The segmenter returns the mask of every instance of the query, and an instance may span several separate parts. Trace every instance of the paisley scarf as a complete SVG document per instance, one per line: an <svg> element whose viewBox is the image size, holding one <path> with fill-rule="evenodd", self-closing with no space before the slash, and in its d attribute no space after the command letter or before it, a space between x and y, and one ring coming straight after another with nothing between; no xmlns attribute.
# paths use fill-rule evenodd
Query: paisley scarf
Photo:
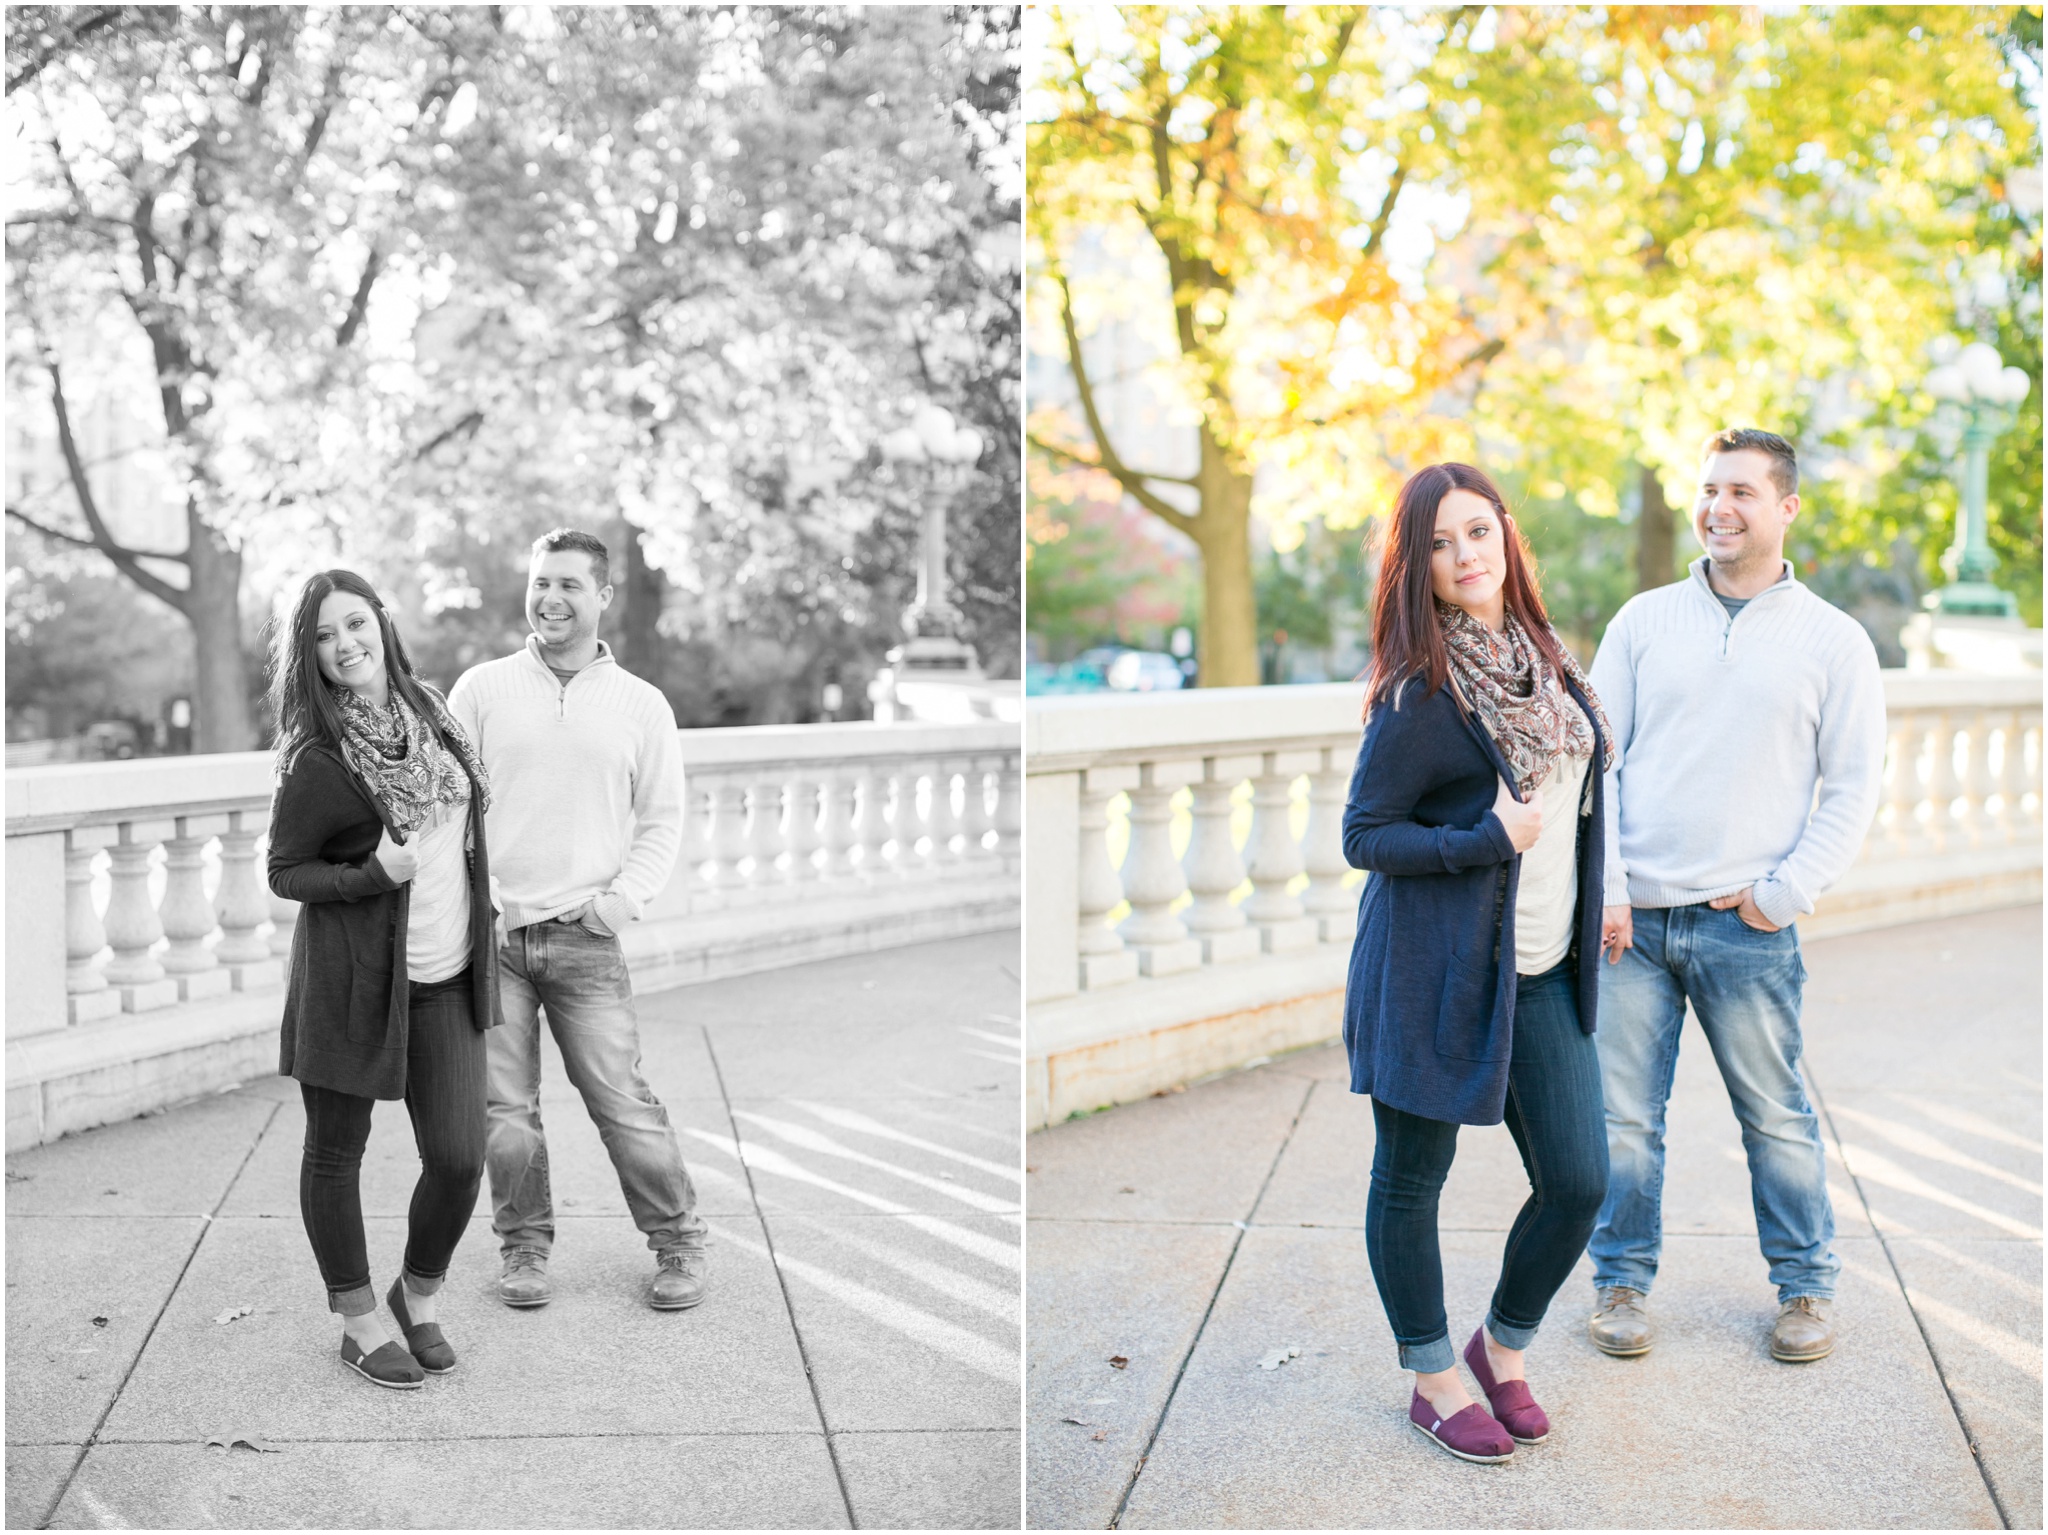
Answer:
<svg viewBox="0 0 2048 1535"><path fill-rule="evenodd" d="M386 813L394 829L409 835L445 807L459 806L469 799L472 776L486 810L490 802L488 778L470 742L433 689L421 687L454 751L446 750L421 715L394 689L389 694L389 709L379 709L345 687L330 689L343 723L342 753L346 762Z"/></svg>
<svg viewBox="0 0 2048 1535"><path fill-rule="evenodd" d="M1512 611L1507 612L1502 630L1497 633L1466 611L1438 600L1435 609L1446 643L1452 674L1463 696L1501 752L1524 799L1531 798L1561 755L1590 758L1594 742L1593 728L1556 671L1532 641ZM1602 771L1613 766L1613 736L1602 707L1570 652L1561 645L1568 679L1584 694L1598 720L1605 751Z"/></svg>

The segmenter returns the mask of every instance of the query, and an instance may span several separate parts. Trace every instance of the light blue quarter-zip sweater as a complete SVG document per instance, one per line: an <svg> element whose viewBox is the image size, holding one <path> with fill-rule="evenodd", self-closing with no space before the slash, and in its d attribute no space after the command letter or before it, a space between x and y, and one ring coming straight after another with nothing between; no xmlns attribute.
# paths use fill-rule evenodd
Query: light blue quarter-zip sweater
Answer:
<svg viewBox="0 0 2048 1535"><path fill-rule="evenodd" d="M1732 618L1710 588L1702 555L1683 581L1640 594L1626 603L1608 627L1588 676L1609 717L1618 752L1606 784L1606 903L1656 908L1699 903L1752 886L1757 907L1780 927L1805 915L1852 864L1879 804L1887 725L1875 647L1859 624L1796 581L1791 569Z"/></svg>

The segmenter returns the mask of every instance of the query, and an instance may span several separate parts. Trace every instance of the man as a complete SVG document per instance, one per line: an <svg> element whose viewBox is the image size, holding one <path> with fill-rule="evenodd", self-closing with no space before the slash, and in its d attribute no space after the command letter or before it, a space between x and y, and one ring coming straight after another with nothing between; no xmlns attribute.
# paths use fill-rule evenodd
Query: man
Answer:
<svg viewBox="0 0 2048 1535"><path fill-rule="evenodd" d="M533 632L522 652L472 668L456 683L449 702L483 758L494 794L486 825L502 912L501 985L504 1023L488 1035L489 1106L487 1164L503 1261L498 1296L511 1307L539 1306L553 1295L546 1268L554 1234L546 1144L539 1113L539 1009L544 1008L567 1072L603 1138L634 1220L658 1258L647 1299L658 1310L687 1309L704 1296L704 1228L667 1113L641 1075L637 1020L618 934L667 883L680 846L682 773L673 712L659 690L624 671L598 636L599 618L612 599L606 546L588 533L558 528L534 542L525 611Z"/></svg>
<svg viewBox="0 0 2048 1535"><path fill-rule="evenodd" d="M1607 790L1608 826L1599 1040L1611 1167L1609 1189L1590 1245L1598 1304L1589 1326L1593 1343L1614 1356L1642 1355L1654 1341L1645 1303L1659 1263L1665 1114L1687 1001L1699 1019L1742 1127L1761 1247L1780 1301L1770 1351L1785 1363L1822 1359L1835 1345L1831 1303L1838 1271L1820 1131L1799 1075L1801 990L1805 976L1793 923L1850 867L1878 805L1886 720L1876 652L1860 625L1797 582L1782 546L1800 505L1795 450L1780 436L1748 429L1724 431L1707 440L1693 529L1705 551L1683 581L1635 596L1609 625L1589 675L1613 726L1617 751Z"/></svg>

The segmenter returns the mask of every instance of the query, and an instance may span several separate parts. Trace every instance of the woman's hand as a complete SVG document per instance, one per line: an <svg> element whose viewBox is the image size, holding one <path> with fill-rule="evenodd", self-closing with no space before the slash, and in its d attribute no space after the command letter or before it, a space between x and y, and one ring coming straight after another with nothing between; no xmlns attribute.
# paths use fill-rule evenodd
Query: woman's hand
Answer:
<svg viewBox="0 0 2048 1535"><path fill-rule="evenodd" d="M1632 947L1632 907L1625 903L1603 906L1601 949L1608 957L1610 965L1618 962L1623 953Z"/></svg>
<svg viewBox="0 0 2048 1535"><path fill-rule="evenodd" d="M417 872L418 860L415 848L395 842L387 825L382 828L381 838L373 856L388 879L401 884L410 881Z"/></svg>
<svg viewBox="0 0 2048 1535"><path fill-rule="evenodd" d="M1542 830L1542 811L1535 802L1521 802L1514 798L1505 780L1497 780L1498 788L1492 812L1501 822L1517 853L1527 852L1537 842Z"/></svg>

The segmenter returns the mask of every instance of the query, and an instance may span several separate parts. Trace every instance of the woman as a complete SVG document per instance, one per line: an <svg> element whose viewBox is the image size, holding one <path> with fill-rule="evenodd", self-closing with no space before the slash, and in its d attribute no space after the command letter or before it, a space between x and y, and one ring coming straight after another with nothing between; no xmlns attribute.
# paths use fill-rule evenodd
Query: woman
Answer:
<svg viewBox="0 0 2048 1535"><path fill-rule="evenodd" d="M330 570L309 577L276 640L271 693L279 735L279 781L270 822L269 881L277 895L303 903L294 937L282 1032L281 1072L299 1080L307 1112L300 1204L332 1310L342 1315L342 1361L378 1385L408 1390L454 1367L455 1357L436 1321L437 1295L477 1198L486 1142L485 1029L497 1021L496 954L484 828L489 786L479 759L438 693L417 679L387 612L369 583L348 570ZM403 1271L385 1297L407 1343L392 1342L377 1315L359 1199L359 1172L375 1099L405 1100L423 1167L411 1201Z"/></svg>
<svg viewBox="0 0 2048 1535"><path fill-rule="evenodd" d="M1345 1029L1354 1092L1372 1096L1376 1141L1366 1225L1370 1264L1406 1369L1416 1372L1410 1421L1452 1455L1492 1463L1546 1437L1549 1423L1527 1387L1522 1354L1590 1236L1608 1179L1604 1121L1593 1033L1602 919L1603 771L1611 759L1608 725L1579 668L1548 623L1527 554L1495 484L1476 468L1447 463L1420 470L1401 489L1378 580L1364 735L1343 820L1347 861L1369 871L1347 982ZM1521 1154L1532 1190L1510 1229L1489 1316L1462 1352L1494 1413L1473 1403L1458 1376L1444 1308L1436 1209L1461 1124L1498 1124L1504 1118Z"/></svg>

